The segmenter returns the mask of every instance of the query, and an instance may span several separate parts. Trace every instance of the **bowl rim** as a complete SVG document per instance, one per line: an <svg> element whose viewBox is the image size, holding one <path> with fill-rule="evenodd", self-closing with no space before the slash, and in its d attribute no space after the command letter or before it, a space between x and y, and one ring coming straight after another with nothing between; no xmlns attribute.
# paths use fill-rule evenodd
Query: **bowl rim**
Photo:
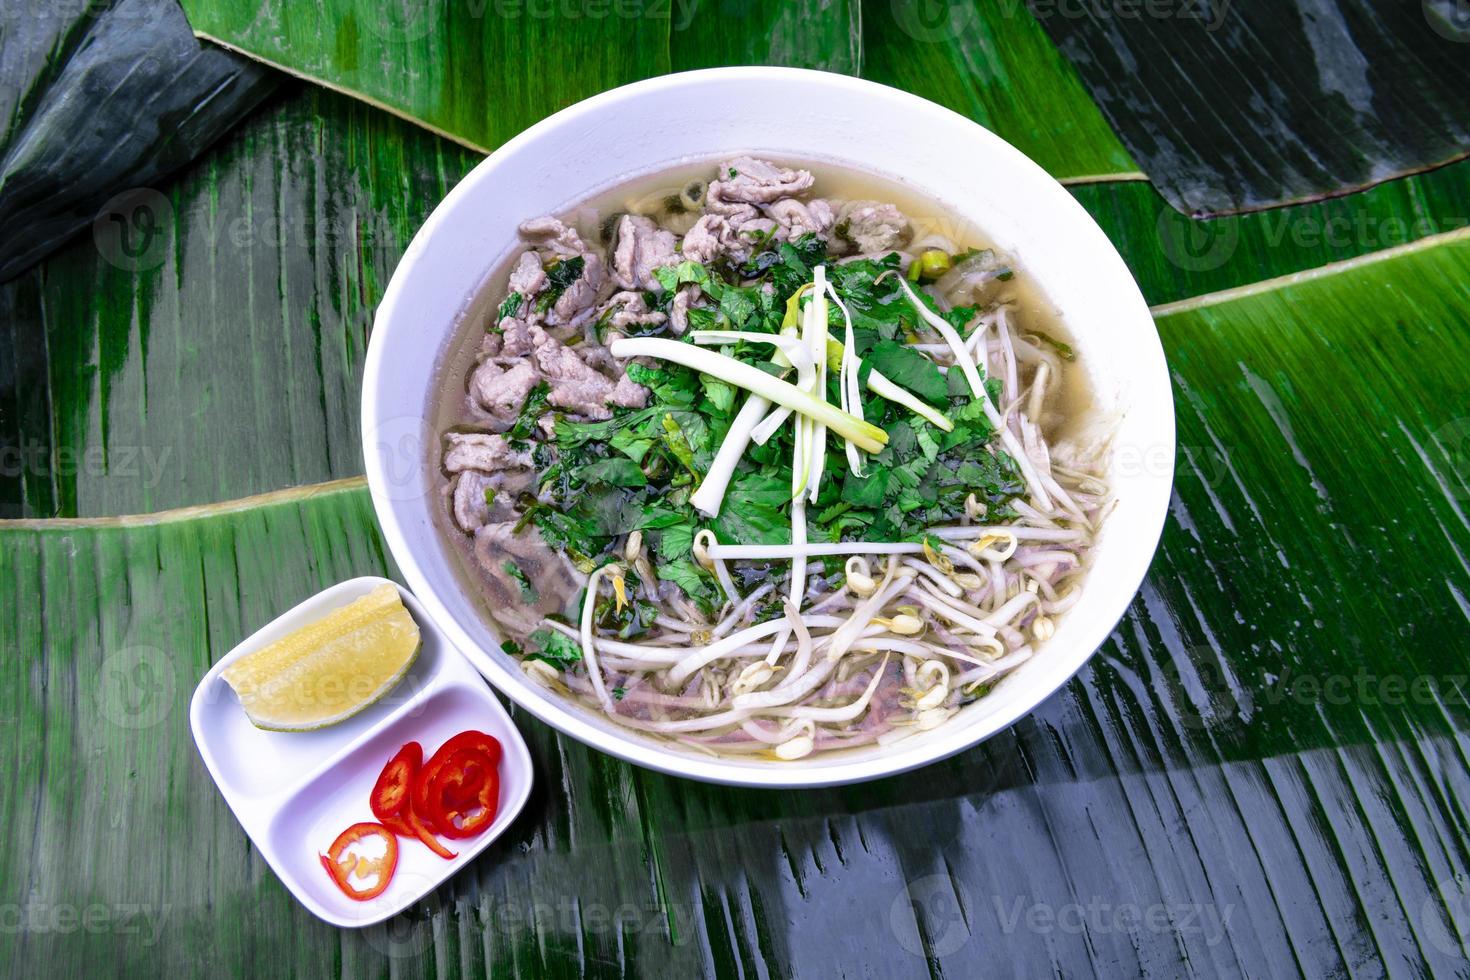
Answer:
<svg viewBox="0 0 1470 980"><path fill-rule="evenodd" d="M817 70L775 67L725 67L674 73L623 85L582 100L528 127L478 163L440 202L414 236L395 269L376 312L364 367L361 416L364 459L371 498L385 540L410 588L456 649L501 692L541 721L595 749L644 768L704 782L760 788L815 788L856 783L907 772L949 758L1002 732L1046 702L1088 663L1125 615L1152 562L1167 518L1176 454L1173 394L1162 344L1155 325L1137 355L1151 363L1142 374L1152 400L1167 410L1156 423L1163 446L1157 473L1132 489L1147 517L1143 534L1123 557L1121 575L1130 595L1113 616L1100 616L1075 644L1088 650L1065 675L1058 675L1040 697L1003 708L981 725L957 726L946 738L944 725L913 744L899 742L878 759L839 755L819 769L790 767L735 757L709 758L665 748L635 733L613 735L591 723L586 706L533 693L529 681L485 652L440 600L394 512L383 464L373 443L387 325L400 315L408 269L421 259L439 226L481 185L495 178L498 162L557 129L652 93L715 81L731 84L759 81L845 89L860 98L879 98L903 102L907 111L925 114L937 126L970 128L1018 167L1030 168L1051 183L1059 207L1095 231L1107 245L1116 274L1125 278L1145 315L1149 309L1128 267L1096 222L1053 176L1001 137L968 118L914 94L869 80Z"/></svg>

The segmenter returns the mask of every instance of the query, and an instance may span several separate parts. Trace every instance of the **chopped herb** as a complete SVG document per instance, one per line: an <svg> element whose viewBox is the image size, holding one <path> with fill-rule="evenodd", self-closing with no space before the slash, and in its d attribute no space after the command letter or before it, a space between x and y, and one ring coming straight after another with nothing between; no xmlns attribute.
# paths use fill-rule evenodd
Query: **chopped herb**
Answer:
<svg viewBox="0 0 1470 980"><path fill-rule="evenodd" d="M575 641L559 632L544 628L534 631L528 638L528 642L538 648L531 658L542 660L561 670L567 670L582 660L581 646Z"/></svg>
<svg viewBox="0 0 1470 980"><path fill-rule="evenodd" d="M695 466L692 448L682 428L672 413L665 413L661 423L663 430L663 440L673 455L696 479L701 475Z"/></svg>
<svg viewBox="0 0 1470 980"><path fill-rule="evenodd" d="M501 320L516 316L522 305L523 298L519 292L510 292L500 306L498 310L497 323Z"/></svg>
<svg viewBox="0 0 1470 980"><path fill-rule="evenodd" d="M878 342L864 358L872 367L890 380L932 405L943 405L949 397L948 382L934 362L917 351L890 339Z"/></svg>
<svg viewBox="0 0 1470 980"><path fill-rule="evenodd" d="M601 483L609 486L629 488L646 486L647 477L635 462L625 457L610 457L588 465L577 472L578 479L587 484Z"/></svg>
<svg viewBox="0 0 1470 980"><path fill-rule="evenodd" d="M1066 361L1075 361L1076 357L1074 349L1069 345L1044 332L1037 330L1030 330L1028 333L1050 346Z"/></svg>
<svg viewBox="0 0 1470 980"><path fill-rule="evenodd" d="M546 412L550 389L545 381L537 384L529 393L519 413L516 421L506 436L511 440L525 440L531 438L537 430L540 418Z"/></svg>
<svg viewBox="0 0 1470 980"><path fill-rule="evenodd" d="M502 564L503 569L518 585L522 600L530 605L539 602L539 594L534 585L519 566L513 560L507 559Z"/></svg>
<svg viewBox="0 0 1470 980"><path fill-rule="evenodd" d="M624 687L619 686L612 689L612 695L615 700L619 701L623 700L627 692Z"/></svg>
<svg viewBox="0 0 1470 980"><path fill-rule="evenodd" d="M548 284L546 290L537 301L536 310L541 313L549 310L571 284L581 277L586 262L582 256L575 256L558 261L547 269Z"/></svg>
<svg viewBox="0 0 1470 980"><path fill-rule="evenodd" d="M713 597L713 590L708 577L692 560L666 563L659 567L656 572L658 579L672 582L691 598L708 600Z"/></svg>

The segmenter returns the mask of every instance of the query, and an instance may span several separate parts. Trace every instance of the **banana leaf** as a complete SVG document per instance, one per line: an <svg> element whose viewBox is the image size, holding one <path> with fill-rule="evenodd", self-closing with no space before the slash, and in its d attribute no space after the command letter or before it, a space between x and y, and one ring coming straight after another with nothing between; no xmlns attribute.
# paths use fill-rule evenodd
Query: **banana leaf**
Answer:
<svg viewBox="0 0 1470 980"><path fill-rule="evenodd" d="M668 71L736 64L794 65L858 74L924 94L997 130L1063 179L1093 179L1138 171L1068 66L1033 20L966 0L950 11L945 0L936 26L931 5L850 0L622 0L587 7L532 3L453 4L448 1L380 4L374 0L332 0L306 8L276 0L183 0L192 25L201 35L330 87L356 95L476 149L490 149L531 123L577 99L624 82Z"/></svg>
<svg viewBox="0 0 1470 980"><path fill-rule="evenodd" d="M361 473L358 427L360 376L373 311L408 240L446 192L479 158L474 154L354 100L311 87L265 107L145 206L153 231L130 256L99 248L90 239L76 242L0 289L0 438L8 449L0 464L0 516L134 513L222 500Z"/></svg>
<svg viewBox="0 0 1470 980"><path fill-rule="evenodd" d="M1458 232L1344 263L1159 308L1157 321L1173 368L1182 451L1170 521L1144 589L1091 666L1023 722L982 746L924 770L856 788L774 793L703 786L634 769L515 715L536 756L538 790L509 834L422 904L383 927L337 932L297 906L241 833L189 744L186 702L196 678L240 637L304 595L349 575L393 572L358 480L148 518L0 523L0 626L6 671L0 744L11 778L0 812L9 858L0 901L26 927L0 930L0 953L19 975L74 975L104 963L123 975L210 970L227 975L862 975L908 977L1034 974L1038 962L1063 975L1455 974L1465 963L1465 881L1469 880L1466 682L1470 456L1463 378L1470 361L1470 233Z"/></svg>
<svg viewBox="0 0 1470 980"><path fill-rule="evenodd" d="M1165 303L1316 267L1466 227L1470 210L1470 162L1461 162L1428 173L1387 182L1350 196L1210 219L1193 219L1181 214L1146 181L1075 185L1070 190L1115 243L1151 303Z"/></svg>
<svg viewBox="0 0 1470 980"><path fill-rule="evenodd" d="M806 0L794 3L789 0L707 0L674 5L669 44L672 70L679 71L743 64L778 65L857 74L863 62L862 12L860 0Z"/></svg>
<svg viewBox="0 0 1470 980"><path fill-rule="evenodd" d="M1454 0L1391 4L1369 0L1305 0L1244 4L1221 0L1135 4L1074 4L1052 0L1026 0L1039 21L1078 70L1107 119L1160 192L1180 211L1197 216L1240 212L1335 196L1461 159L1470 151L1470 88L1465 85L1466 41L1470 41L1470 19Z"/></svg>
<svg viewBox="0 0 1470 980"><path fill-rule="evenodd" d="M1062 58L1033 18L1015 3L996 4L982 0L929 0L863 3L863 76L918 94L980 122L1025 152L1055 177L1069 182L1143 176L1082 85L1075 70Z"/></svg>
<svg viewBox="0 0 1470 980"><path fill-rule="evenodd" d="M256 62L197 42L175 0L108 0L104 2L9 4L0 13L0 113L6 124L0 136L0 280L9 279L85 227L95 223L96 247L112 251L120 261L129 261L130 232L147 232L129 222L146 221L157 192L148 189L194 158L253 109L276 86L276 76Z"/></svg>
<svg viewBox="0 0 1470 980"><path fill-rule="evenodd" d="M188 0L182 5L197 34L300 76L362 99L484 153L533 123L570 104L607 89L669 70L670 0L622 0L593 5L495 0L465 3L448 0L327 0L309 5L273 0Z"/></svg>

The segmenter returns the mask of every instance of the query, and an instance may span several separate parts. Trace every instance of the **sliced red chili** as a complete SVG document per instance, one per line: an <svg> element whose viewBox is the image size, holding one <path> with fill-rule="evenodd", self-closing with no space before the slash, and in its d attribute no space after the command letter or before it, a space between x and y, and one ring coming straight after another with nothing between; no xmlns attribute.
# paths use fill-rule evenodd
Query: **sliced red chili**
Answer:
<svg viewBox="0 0 1470 980"><path fill-rule="evenodd" d="M493 818L498 801L498 780L497 767L502 755L500 743L486 733L467 729L446 741L420 769L414 782L411 805L414 811L428 827L442 836L460 838L472 836L485 828ZM476 819L467 824L474 829L466 831L465 814L490 813L489 820ZM473 778L470 769L486 775ZM481 799L487 795L490 801L488 807ZM436 777L447 771L451 772L441 780Z"/></svg>
<svg viewBox="0 0 1470 980"><path fill-rule="evenodd" d="M365 901L380 895L387 887L395 871L398 857L397 838L391 830L377 823L362 822L350 826L339 835L325 854L319 856L324 868L337 886L352 900ZM374 856L366 856L350 852L351 846L375 837L385 842L384 853ZM353 876L363 879L371 879L371 883L364 885L352 883Z"/></svg>
<svg viewBox="0 0 1470 980"><path fill-rule="evenodd" d="M456 852L451 851L435 836L434 831L409 808L402 814L383 819L384 826L406 839L415 839L423 843L437 855L447 860L457 856Z"/></svg>
<svg viewBox="0 0 1470 980"><path fill-rule="evenodd" d="M473 837L487 829L493 822L498 808L499 782L495 761L483 752L473 748L461 748L454 752L430 775L427 796L437 816L436 827L444 836L459 839Z"/></svg>
<svg viewBox="0 0 1470 980"><path fill-rule="evenodd" d="M489 757L492 766L498 766L502 756L502 747L498 740L483 732L476 730L465 730L450 738L436 751L435 755L446 757L462 749L470 748L479 750Z"/></svg>
<svg viewBox="0 0 1470 980"><path fill-rule="evenodd" d="M408 810L411 788L422 762L423 754L421 745L416 741L411 741L402 746L386 765L380 774L370 794L370 809L378 819L386 822L387 818L402 814Z"/></svg>

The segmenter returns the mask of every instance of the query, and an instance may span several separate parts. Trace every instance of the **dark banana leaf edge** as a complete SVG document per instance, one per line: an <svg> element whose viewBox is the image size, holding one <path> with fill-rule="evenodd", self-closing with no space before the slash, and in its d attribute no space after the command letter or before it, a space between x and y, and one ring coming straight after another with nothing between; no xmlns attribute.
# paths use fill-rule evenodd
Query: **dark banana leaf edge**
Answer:
<svg viewBox="0 0 1470 980"><path fill-rule="evenodd" d="M1470 89L1463 82L1470 53L1470 18L1438 1L1384 4L1366 0L1316 0L1250 5L1224 0L1184 0L1128 6L1028 0L1029 8L1077 70L1105 116L1155 186L1176 209L1196 217L1227 215L1335 197L1464 159L1470 151Z"/></svg>
<svg viewBox="0 0 1470 980"><path fill-rule="evenodd" d="M176 0L119 0L102 4L17 5L1 16L0 107L8 121L0 144L0 281L13 277L95 222L99 247L126 264L130 247L149 237L150 201L160 195L154 185L192 160L251 111L275 88L279 77L261 64L198 42Z"/></svg>

